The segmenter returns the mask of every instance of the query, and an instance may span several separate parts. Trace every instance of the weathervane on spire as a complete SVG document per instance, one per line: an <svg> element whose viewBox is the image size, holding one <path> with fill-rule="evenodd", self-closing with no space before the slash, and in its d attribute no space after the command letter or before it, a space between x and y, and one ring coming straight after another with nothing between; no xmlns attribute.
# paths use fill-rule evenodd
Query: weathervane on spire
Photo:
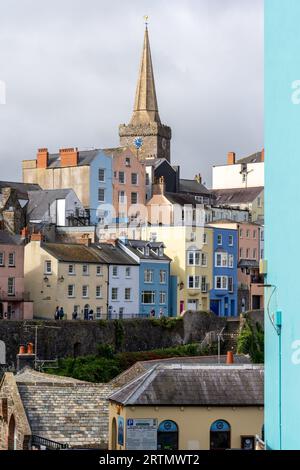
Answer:
<svg viewBox="0 0 300 470"><path fill-rule="evenodd" d="M144 19L146 27L147 29L148 23L149 17L150 16L146 15L145 14Z"/></svg>

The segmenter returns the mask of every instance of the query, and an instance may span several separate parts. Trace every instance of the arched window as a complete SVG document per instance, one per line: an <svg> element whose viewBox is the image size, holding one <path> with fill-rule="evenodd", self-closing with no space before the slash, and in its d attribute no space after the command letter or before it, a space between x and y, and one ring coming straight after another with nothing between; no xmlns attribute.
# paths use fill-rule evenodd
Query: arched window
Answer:
<svg viewBox="0 0 300 470"><path fill-rule="evenodd" d="M112 444L111 442L112 449L110 450L116 450L117 448L117 427L116 420L117 419L113 418L112 423Z"/></svg>
<svg viewBox="0 0 300 470"><path fill-rule="evenodd" d="M213 422L210 429L210 450L223 450L231 448L231 429L230 424L226 421L222 420L218 420Z"/></svg>
<svg viewBox="0 0 300 470"><path fill-rule="evenodd" d="M157 450L178 450L178 428L177 424L173 421L169 420L164 420L166 421L161 422L158 428L157 441Z"/></svg>
<svg viewBox="0 0 300 470"><path fill-rule="evenodd" d="M14 415L12 415L9 422L8 431L8 450L16 450L16 425Z"/></svg>

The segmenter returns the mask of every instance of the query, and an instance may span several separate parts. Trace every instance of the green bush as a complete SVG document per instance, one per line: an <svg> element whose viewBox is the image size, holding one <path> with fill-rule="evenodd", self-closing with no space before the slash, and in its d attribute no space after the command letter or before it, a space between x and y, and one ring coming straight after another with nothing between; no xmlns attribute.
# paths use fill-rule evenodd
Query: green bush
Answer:
<svg viewBox="0 0 300 470"><path fill-rule="evenodd" d="M237 354L249 354L253 363L264 363L264 332L259 322L253 325L249 319L246 319L245 323L238 337L237 346Z"/></svg>

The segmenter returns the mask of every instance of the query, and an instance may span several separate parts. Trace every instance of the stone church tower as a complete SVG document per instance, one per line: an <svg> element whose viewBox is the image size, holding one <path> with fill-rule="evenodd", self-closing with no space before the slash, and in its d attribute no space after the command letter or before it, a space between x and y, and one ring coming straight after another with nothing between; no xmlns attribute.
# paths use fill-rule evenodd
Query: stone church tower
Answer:
<svg viewBox="0 0 300 470"><path fill-rule="evenodd" d="M133 114L129 124L127 125L123 124L119 126L120 146L128 146L137 153L140 159L155 158L166 158L170 163L170 150L171 128L161 123L159 115L155 86L151 55L149 39L147 26L146 25L144 40L143 49L137 86Z"/></svg>

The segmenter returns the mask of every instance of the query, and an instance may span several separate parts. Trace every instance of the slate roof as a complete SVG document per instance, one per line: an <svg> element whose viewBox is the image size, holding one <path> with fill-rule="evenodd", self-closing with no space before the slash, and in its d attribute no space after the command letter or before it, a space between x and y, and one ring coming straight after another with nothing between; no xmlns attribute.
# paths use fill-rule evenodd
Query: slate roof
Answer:
<svg viewBox="0 0 300 470"><path fill-rule="evenodd" d="M29 191L28 194L29 202L27 208L27 213L31 221L32 220L41 220L48 211L49 209L49 205L58 199L65 199L70 192L74 190L71 189L55 189L51 190L45 190Z"/></svg>
<svg viewBox="0 0 300 470"><path fill-rule="evenodd" d="M14 235L7 232L3 230L0 230L0 244L9 245L19 245L23 244L23 241L19 235Z"/></svg>
<svg viewBox="0 0 300 470"><path fill-rule="evenodd" d="M222 205L241 204L245 204L253 202L262 192L265 189L262 187L255 187L251 188L229 189L224 189L212 190L212 192L216 198L216 204Z"/></svg>
<svg viewBox="0 0 300 470"><path fill-rule="evenodd" d="M96 250L91 247L88 247L82 244L77 243L42 243L41 247L46 251L57 259L62 262L94 263L98 264L104 262L100 254L99 250Z"/></svg>
<svg viewBox="0 0 300 470"><path fill-rule="evenodd" d="M213 355L211 356L195 356L175 357L155 360L139 361L129 368L110 381L110 384L116 387L121 387L129 382L147 371L157 365L169 365L174 364L189 365L201 365L208 364L206 365L218 364L218 356ZM236 354L234 357L234 363L239 364L251 364L251 360L249 356L241 354L240 355ZM226 355L220 355L220 363L225 364L227 359Z"/></svg>
<svg viewBox="0 0 300 470"><path fill-rule="evenodd" d="M208 196L212 193L201 183L199 183L195 180L184 179L180 179L179 184L179 190L180 192L189 193L199 194L201 195Z"/></svg>
<svg viewBox="0 0 300 470"><path fill-rule="evenodd" d="M109 243L100 243L96 245L98 246L96 247L100 248L100 255L103 260L104 263L119 265L137 265L139 264L135 261L120 248L119 247Z"/></svg>
<svg viewBox="0 0 300 470"><path fill-rule="evenodd" d="M250 155L251 156L245 157L236 161L237 164L246 163L258 163L262 161L261 158L262 153L261 151Z"/></svg>
<svg viewBox="0 0 300 470"><path fill-rule="evenodd" d="M153 248L165 247L164 243L162 242L155 242L139 240L130 240L132 239L128 240L125 246L134 254L140 258L140 259L155 260L163 260L167 262L169 262L172 260L168 256L164 254L160 256L150 249ZM149 252L149 256L140 252L138 248L144 248L147 246L150 248Z"/></svg>
<svg viewBox="0 0 300 470"><path fill-rule="evenodd" d="M90 165L101 150L99 149L90 149L92 150L79 151L78 154L78 162L77 166L81 166ZM61 162L60 155L59 153L55 153L53 154L49 154L48 157L48 168L57 168L61 166Z"/></svg>
<svg viewBox="0 0 300 470"><path fill-rule="evenodd" d="M182 206L186 204L193 205L199 204L199 202L195 200L195 195L193 195L186 193L173 193L167 192L163 195L173 204L177 204Z"/></svg>
<svg viewBox="0 0 300 470"><path fill-rule="evenodd" d="M107 398L113 388L108 384L93 384L65 377L62 377L41 373L25 368L15 376L16 381L23 405L33 434L61 443L66 443L75 448L107 448L108 440L108 421L109 411Z"/></svg>
<svg viewBox="0 0 300 470"><path fill-rule="evenodd" d="M124 386L109 397L110 400L126 405L136 406L140 405L173 406L264 406L264 366L244 365L194 365L172 364L170 365L157 365Z"/></svg>
<svg viewBox="0 0 300 470"><path fill-rule="evenodd" d="M14 182L0 181L0 193L2 188L6 188L8 187L13 189L17 191L17 197L20 199L26 199L28 198L27 194L29 190L30 191L41 190L41 187L37 184Z"/></svg>

